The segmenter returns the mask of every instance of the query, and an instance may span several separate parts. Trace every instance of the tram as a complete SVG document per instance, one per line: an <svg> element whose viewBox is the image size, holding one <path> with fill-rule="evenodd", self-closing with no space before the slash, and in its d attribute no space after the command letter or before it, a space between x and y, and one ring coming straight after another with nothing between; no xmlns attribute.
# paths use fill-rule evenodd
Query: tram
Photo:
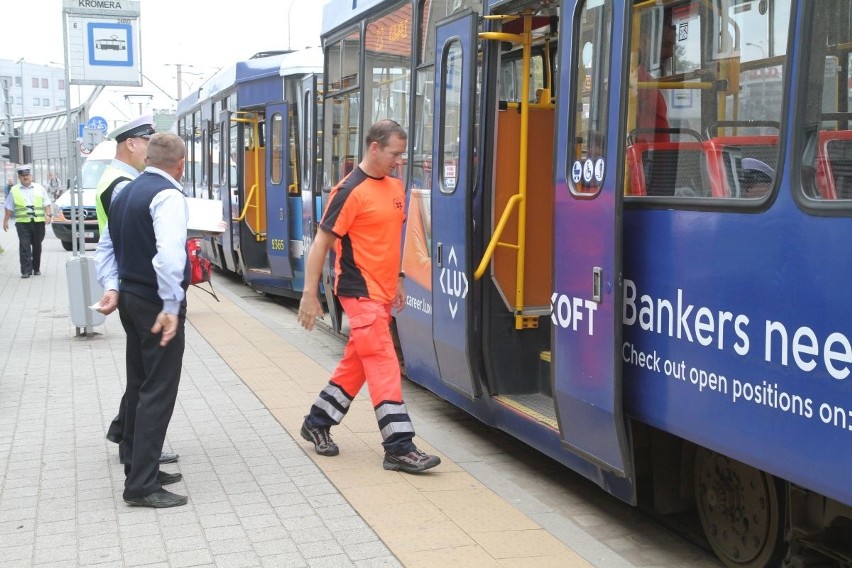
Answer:
<svg viewBox="0 0 852 568"><path fill-rule="evenodd" d="M324 195L359 162L364 131L377 119L393 118L410 133L402 178L407 188L407 220L402 251L408 304L394 319L408 377L482 421L503 430L577 471L619 499L666 514L696 511L711 548L728 567L852 565L852 323L850 239L852 220L852 4L844 0L332 0L325 5L323 27L324 72L321 189Z"/></svg>
<svg viewBox="0 0 852 568"><path fill-rule="evenodd" d="M229 221L229 229L221 236L204 238L201 252L221 269L242 275L248 285L259 291L281 296L300 297L304 279L304 262L321 206L319 192L312 189L319 162L318 150L323 128L317 123L323 52L316 48L297 51L261 54L223 69L201 88L178 103L178 131L186 145L187 165L182 182L186 196L222 201L223 219Z"/></svg>

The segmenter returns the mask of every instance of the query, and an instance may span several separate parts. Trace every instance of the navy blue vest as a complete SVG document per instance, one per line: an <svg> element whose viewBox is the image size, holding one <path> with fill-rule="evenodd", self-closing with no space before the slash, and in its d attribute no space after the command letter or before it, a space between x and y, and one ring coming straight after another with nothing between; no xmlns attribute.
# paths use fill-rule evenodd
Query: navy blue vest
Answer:
<svg viewBox="0 0 852 568"><path fill-rule="evenodd" d="M118 265L120 293L127 292L154 302L163 303L158 293L158 282L152 262L157 252L153 221L150 212L150 205L157 194L172 186L162 176L148 172L144 172L126 186L113 200L110 206L108 227ZM189 258L187 258L182 286L185 291L189 285L190 269Z"/></svg>

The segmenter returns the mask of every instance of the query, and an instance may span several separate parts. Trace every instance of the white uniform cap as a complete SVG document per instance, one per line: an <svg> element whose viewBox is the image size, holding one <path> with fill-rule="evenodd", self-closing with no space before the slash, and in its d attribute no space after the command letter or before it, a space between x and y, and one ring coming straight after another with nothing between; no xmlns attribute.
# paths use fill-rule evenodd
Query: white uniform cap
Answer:
<svg viewBox="0 0 852 568"><path fill-rule="evenodd" d="M32 169L32 168L31 164L22 164L17 167L16 170L19 175L22 174L27 174L31 173Z"/></svg>
<svg viewBox="0 0 852 568"><path fill-rule="evenodd" d="M121 142L129 138L136 137L149 137L155 133L153 114L145 114L117 128L108 135L117 142Z"/></svg>

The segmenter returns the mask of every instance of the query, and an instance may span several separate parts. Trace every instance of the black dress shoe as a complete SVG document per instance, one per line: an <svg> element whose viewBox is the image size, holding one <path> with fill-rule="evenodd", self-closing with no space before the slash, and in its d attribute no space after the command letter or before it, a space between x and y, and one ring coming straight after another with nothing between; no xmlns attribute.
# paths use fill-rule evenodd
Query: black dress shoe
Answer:
<svg viewBox="0 0 852 568"><path fill-rule="evenodd" d="M187 497L178 495L161 488L161 489L145 496L132 498L125 498L124 500L128 505L157 508L165 508L185 505L188 501Z"/></svg>
<svg viewBox="0 0 852 568"><path fill-rule="evenodd" d="M34 271L33 274L35 276L40 276L41 274L41 272L39 271Z"/></svg>
<svg viewBox="0 0 852 568"><path fill-rule="evenodd" d="M182 473L170 473L162 471L158 471L157 476L157 481L162 485L167 485L175 483L182 479Z"/></svg>
<svg viewBox="0 0 852 568"><path fill-rule="evenodd" d="M30 274L23 274L22 273L21 278L26 279L30 278Z"/></svg>
<svg viewBox="0 0 852 568"><path fill-rule="evenodd" d="M171 453L163 451L159 459L159 463L164 464L177 462L179 458L179 454L175 453Z"/></svg>
<svg viewBox="0 0 852 568"><path fill-rule="evenodd" d="M166 452L162 452L160 457L158 461L160 464L164 464L173 463L177 462L179 458L179 454ZM119 455L119 463L124 464L124 460ZM107 439L112 441L108 434ZM121 442L120 441L115 443Z"/></svg>

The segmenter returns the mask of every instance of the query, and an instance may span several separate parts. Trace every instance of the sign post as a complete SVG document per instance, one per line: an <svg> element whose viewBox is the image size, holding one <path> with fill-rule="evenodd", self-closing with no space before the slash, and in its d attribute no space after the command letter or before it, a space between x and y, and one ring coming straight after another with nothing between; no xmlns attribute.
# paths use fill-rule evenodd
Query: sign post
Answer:
<svg viewBox="0 0 852 568"><path fill-rule="evenodd" d="M71 124L71 85L142 86L139 16L141 3L137 0L63 0L63 31L65 58L66 125L68 142L69 174L74 181L71 190L71 211L72 231L76 231L76 238L72 238L72 258L66 263L72 319L79 336L83 328L87 337L93 335L94 318L98 317L102 324L104 316L87 308L104 293L96 283L94 261L85 255L85 229L80 170L78 156L84 152L84 146L90 150L106 135L107 123L102 117L90 117L82 131L79 151L77 131L79 125Z"/></svg>

